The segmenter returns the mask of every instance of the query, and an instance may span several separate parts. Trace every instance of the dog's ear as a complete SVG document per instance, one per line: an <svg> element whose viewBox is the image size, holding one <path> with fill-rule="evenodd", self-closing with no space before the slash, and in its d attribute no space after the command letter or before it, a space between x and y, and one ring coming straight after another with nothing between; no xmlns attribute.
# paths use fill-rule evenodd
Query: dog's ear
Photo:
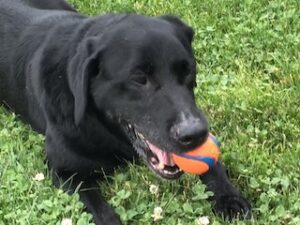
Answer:
<svg viewBox="0 0 300 225"><path fill-rule="evenodd" d="M178 32L185 35L185 36L189 42L190 45L193 40L194 34L194 32L192 28L188 26L178 18L176 16L168 15L163 15L165 16L161 16L160 18L169 22L175 26L176 26Z"/></svg>
<svg viewBox="0 0 300 225"><path fill-rule="evenodd" d="M75 124L79 124L84 115L87 106L88 96L88 91L89 81L92 76L96 76L100 71L100 62L101 54L102 50L101 45L97 45L98 41L92 38L91 38L82 42L78 47L75 54L70 63L68 67L68 82L69 86L74 98L74 118Z"/></svg>

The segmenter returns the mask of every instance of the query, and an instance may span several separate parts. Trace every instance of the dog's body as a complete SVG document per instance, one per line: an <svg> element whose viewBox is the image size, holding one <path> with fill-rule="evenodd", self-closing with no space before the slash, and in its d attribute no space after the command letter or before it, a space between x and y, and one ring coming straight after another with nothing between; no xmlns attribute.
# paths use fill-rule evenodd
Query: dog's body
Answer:
<svg viewBox="0 0 300 225"><path fill-rule="evenodd" d="M90 188L96 186L96 179L101 179L101 174L94 171L112 172L116 166L120 166L140 155L155 172L164 178L173 179L181 174L170 160L169 153L186 151L202 143L208 135L207 123L203 115L197 108L194 101L193 90L195 83L195 62L191 48L193 33L191 29L175 17L167 16L157 18L134 15L116 14L90 18L79 15L75 10L62 0L0 0L0 101L16 112L35 129L46 135L46 152L49 166L52 170L55 183L59 185L59 181L66 181L72 176L72 186L73 191L83 181L81 188L86 188L91 190L79 192L81 199L94 217L96 224L115 225L120 224L118 217L102 198L99 192ZM240 213L249 215L250 207L248 203L234 188L229 181L221 164L219 163L201 178L214 193L213 201L217 212L231 218ZM160 170L157 166L157 162L164 162L165 168Z"/></svg>

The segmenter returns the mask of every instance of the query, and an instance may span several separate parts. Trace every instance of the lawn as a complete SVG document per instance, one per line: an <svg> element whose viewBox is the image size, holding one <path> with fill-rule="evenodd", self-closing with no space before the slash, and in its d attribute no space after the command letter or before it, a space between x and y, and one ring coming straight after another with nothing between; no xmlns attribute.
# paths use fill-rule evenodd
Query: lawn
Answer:
<svg viewBox="0 0 300 225"><path fill-rule="evenodd" d="M173 14L179 16L196 30L193 46L198 64L197 80L198 86L195 91L198 105L203 109L209 119L212 131L222 143L222 160L226 165L232 181L253 204L253 220L227 222L211 213L211 207L207 199L210 194L204 191L204 186L196 176L184 175L178 181L168 182L160 180L144 166L129 166L125 173L116 172L111 181L107 181L101 188L106 198L120 215L124 225L197 225L197 217L208 216L211 225L226 224L256 224L260 225L271 224L300 224L300 2L296 0L177 0L169 1L147 0L69 0L77 9L86 15L97 15L109 12L133 12L153 16L165 14ZM43 145L43 136L37 134L19 120L17 116L1 107L0 112L0 225L60 225L62 220L67 218L72 220L73 224L82 225L92 224L91 216L83 211L83 206L78 199L78 195L70 196L53 187L44 162ZM154 221L152 215L155 207L162 207L162 220ZM156 194L149 191L154 185L158 187ZM39 173L43 173L45 178L35 177Z"/></svg>

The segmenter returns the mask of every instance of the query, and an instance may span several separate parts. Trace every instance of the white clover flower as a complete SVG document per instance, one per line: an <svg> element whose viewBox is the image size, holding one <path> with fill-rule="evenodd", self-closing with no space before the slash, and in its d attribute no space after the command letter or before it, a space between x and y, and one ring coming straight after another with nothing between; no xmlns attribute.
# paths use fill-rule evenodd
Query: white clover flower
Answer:
<svg viewBox="0 0 300 225"><path fill-rule="evenodd" d="M61 225L72 225L72 219L68 218L64 218L61 222Z"/></svg>
<svg viewBox="0 0 300 225"><path fill-rule="evenodd" d="M210 222L207 216L201 216L203 217L199 217L197 220L197 224L200 225L209 225Z"/></svg>
<svg viewBox="0 0 300 225"><path fill-rule="evenodd" d="M45 177L43 173L38 173L34 176L36 177L33 177L33 180L36 181L42 181L46 178Z"/></svg>
<svg viewBox="0 0 300 225"><path fill-rule="evenodd" d="M151 184L149 189L150 193L155 195L158 194L158 190L159 190L158 186L156 185Z"/></svg>
<svg viewBox="0 0 300 225"><path fill-rule="evenodd" d="M161 207L155 207L152 215L150 216L152 216L154 221L155 221L159 220L163 218L162 213L163 211Z"/></svg>

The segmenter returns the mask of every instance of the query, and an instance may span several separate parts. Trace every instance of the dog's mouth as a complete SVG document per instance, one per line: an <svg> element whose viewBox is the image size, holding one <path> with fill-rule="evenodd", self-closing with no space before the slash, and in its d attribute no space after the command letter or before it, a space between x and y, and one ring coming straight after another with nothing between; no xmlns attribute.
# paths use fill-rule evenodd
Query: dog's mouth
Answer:
<svg viewBox="0 0 300 225"><path fill-rule="evenodd" d="M125 130L127 135L132 143L134 148L137 152L144 160L151 170L161 177L167 179L171 180L172 179L176 179L184 173L179 169L179 167L175 165L174 161L173 161L171 153L165 151L159 148L153 144L148 140L130 124L125 124Z"/></svg>

